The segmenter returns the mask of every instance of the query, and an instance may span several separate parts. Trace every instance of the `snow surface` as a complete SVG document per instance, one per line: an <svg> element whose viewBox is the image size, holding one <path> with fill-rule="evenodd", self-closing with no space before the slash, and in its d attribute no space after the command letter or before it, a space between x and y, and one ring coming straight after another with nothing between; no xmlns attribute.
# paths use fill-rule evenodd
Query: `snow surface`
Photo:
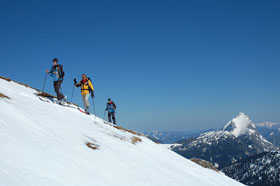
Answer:
<svg viewBox="0 0 280 186"><path fill-rule="evenodd" d="M255 127L251 120L250 120L248 116L241 112L240 112L237 117L236 117L229 122L225 125L224 130L225 130L230 127L232 127L231 134L232 134L236 137L240 136L241 135L246 133L249 129L249 127L255 128Z"/></svg>
<svg viewBox="0 0 280 186"><path fill-rule="evenodd" d="M163 146L157 144L145 137L130 133L117 129L110 125L105 123L100 117L88 116L75 109L54 104L40 101L35 94L35 90L15 83L0 79L0 92L11 99L0 98L0 185L3 186L184 186L235 186L242 184L220 173L207 169L203 168L188 160L180 156ZM84 145L88 142L95 144L98 148L96 151ZM131 142L133 137L141 138L141 142L134 144Z"/></svg>

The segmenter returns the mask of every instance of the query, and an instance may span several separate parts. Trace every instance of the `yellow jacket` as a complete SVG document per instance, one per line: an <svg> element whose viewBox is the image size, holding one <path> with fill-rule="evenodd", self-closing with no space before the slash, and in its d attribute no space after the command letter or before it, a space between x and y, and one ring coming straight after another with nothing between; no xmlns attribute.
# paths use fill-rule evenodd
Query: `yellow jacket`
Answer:
<svg viewBox="0 0 280 186"><path fill-rule="evenodd" d="M86 94L90 93L90 88L93 92L94 90L92 83L88 78L85 82L86 83L82 82L84 81L82 80L77 84L74 86L79 87L81 86L81 93L82 95L86 95Z"/></svg>

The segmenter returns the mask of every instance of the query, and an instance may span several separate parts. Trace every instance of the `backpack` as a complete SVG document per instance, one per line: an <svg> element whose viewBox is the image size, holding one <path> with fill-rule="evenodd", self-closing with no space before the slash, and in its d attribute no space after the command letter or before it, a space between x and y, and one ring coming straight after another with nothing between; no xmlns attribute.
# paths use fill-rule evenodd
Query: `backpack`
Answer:
<svg viewBox="0 0 280 186"><path fill-rule="evenodd" d="M116 107L113 101L110 105L110 103L107 103L107 108L110 113L116 112L115 111Z"/></svg>
<svg viewBox="0 0 280 186"><path fill-rule="evenodd" d="M62 65L58 65L59 75L59 77L63 79L65 75L63 68L63 66Z"/></svg>

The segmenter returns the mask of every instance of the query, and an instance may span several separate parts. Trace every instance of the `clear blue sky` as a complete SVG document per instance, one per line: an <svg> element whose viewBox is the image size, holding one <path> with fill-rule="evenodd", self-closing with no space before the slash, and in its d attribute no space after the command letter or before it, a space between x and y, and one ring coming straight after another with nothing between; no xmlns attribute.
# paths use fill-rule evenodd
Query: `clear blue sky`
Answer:
<svg viewBox="0 0 280 186"><path fill-rule="evenodd" d="M157 0L84 0L76 1L28 0L24 1L0 0L0 58L1 64L0 75L5 76L41 89L46 69L51 67L53 58L57 57L63 65L66 74L63 86L63 92L71 97L73 77L80 78L82 73L86 73L92 78L96 92L95 104L98 115L102 117L107 98L111 97L116 103L118 107L117 119L119 124L127 128L144 131L156 130L161 131L188 131L221 127L239 112L244 112L249 115L254 122L271 121L280 122L280 10L280 0L274 0ZM74 101L82 105L80 90L75 88ZM46 88L48 92L53 93L52 80L48 78Z"/></svg>

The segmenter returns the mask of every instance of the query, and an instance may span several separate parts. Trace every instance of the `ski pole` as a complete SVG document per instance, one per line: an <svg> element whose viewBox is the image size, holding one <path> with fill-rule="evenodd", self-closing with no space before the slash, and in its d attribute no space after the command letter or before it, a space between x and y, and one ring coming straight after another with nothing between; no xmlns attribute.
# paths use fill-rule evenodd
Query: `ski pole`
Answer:
<svg viewBox="0 0 280 186"><path fill-rule="evenodd" d="M43 93L45 86L45 84L48 72L47 74L47 71L45 75L43 87L41 92Z"/></svg>
<svg viewBox="0 0 280 186"><path fill-rule="evenodd" d="M106 110L104 111L103 120L105 120L105 118Z"/></svg>
<svg viewBox="0 0 280 186"><path fill-rule="evenodd" d="M73 86L71 98L71 102L72 104L72 100L74 92L74 83Z"/></svg>
<svg viewBox="0 0 280 186"><path fill-rule="evenodd" d="M96 115L94 102L93 97L92 98L92 102L94 111L95 118L96 120Z"/></svg>

